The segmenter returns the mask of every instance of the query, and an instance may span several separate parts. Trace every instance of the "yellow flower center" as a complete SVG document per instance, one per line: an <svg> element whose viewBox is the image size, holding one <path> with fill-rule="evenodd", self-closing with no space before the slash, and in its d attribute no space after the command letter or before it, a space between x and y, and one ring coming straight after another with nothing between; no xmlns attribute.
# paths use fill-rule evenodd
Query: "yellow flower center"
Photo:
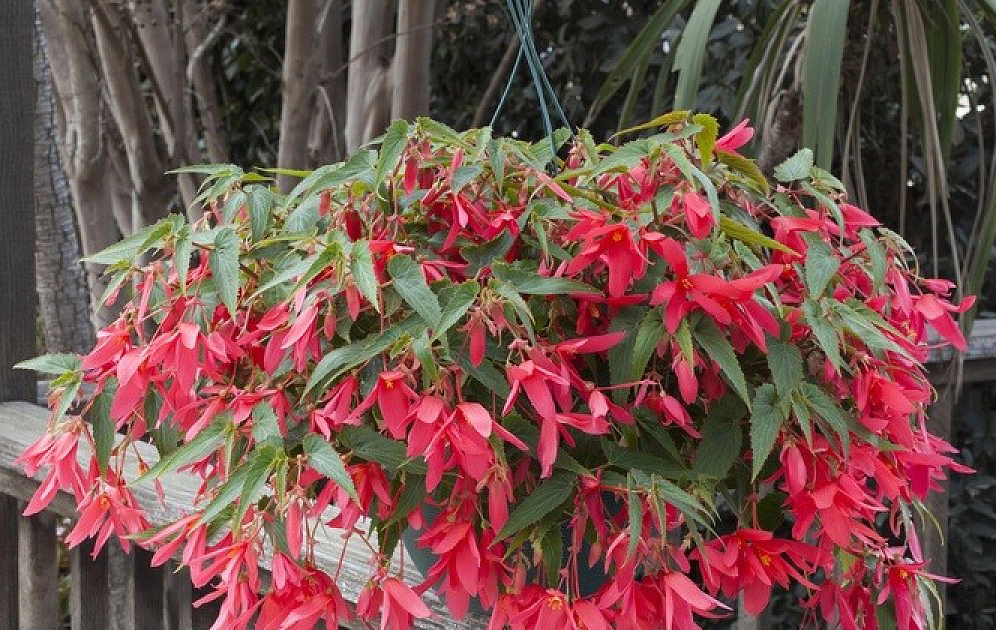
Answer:
<svg viewBox="0 0 996 630"><path fill-rule="evenodd" d="M692 290L693 286L692 282L689 278L685 278L680 281L680 285L684 290L688 291Z"/></svg>
<svg viewBox="0 0 996 630"><path fill-rule="evenodd" d="M623 239L623 235L619 232L615 232L612 236L612 240L617 243L622 241Z"/></svg>
<svg viewBox="0 0 996 630"><path fill-rule="evenodd" d="M766 567L770 565L772 561L770 557L766 554L761 554L760 556L760 560L762 564L762 565Z"/></svg>

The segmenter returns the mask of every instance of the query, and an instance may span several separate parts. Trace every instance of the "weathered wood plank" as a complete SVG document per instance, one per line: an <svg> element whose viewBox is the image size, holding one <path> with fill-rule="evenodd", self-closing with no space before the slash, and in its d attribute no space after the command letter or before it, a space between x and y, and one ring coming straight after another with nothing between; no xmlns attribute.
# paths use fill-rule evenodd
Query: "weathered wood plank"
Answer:
<svg viewBox="0 0 996 630"><path fill-rule="evenodd" d="M93 547L93 541L89 540L70 550L70 574L71 586L70 590L71 626L72 630L107 630L110 626L107 591L108 585L108 570L107 553L100 553L95 560L90 557Z"/></svg>
<svg viewBox="0 0 996 630"><path fill-rule="evenodd" d="M53 513L44 512L28 517L20 517L18 526L19 612L20 619L19 626L20 630L51 630L59 627L58 554L58 545L56 535L56 517Z"/></svg>
<svg viewBox="0 0 996 630"><path fill-rule="evenodd" d="M136 626L135 606L134 557L125 552L117 540L109 540L101 555L106 556L107 574L106 594L109 620L109 630L136 630L142 626Z"/></svg>
<svg viewBox="0 0 996 630"><path fill-rule="evenodd" d="M33 480L24 478L22 470L12 463L23 450L45 432L48 414L45 409L26 403L1 403L0 408L0 472L5 471L11 476L20 476L27 483L22 483L20 493L31 494L41 478L41 473ZM338 569L340 590L348 601L355 602L363 586L373 571L374 561L365 545L354 537L344 541L340 530L325 528L318 531L319 543L316 547L316 564L331 573L336 571L341 557L344 564ZM161 525L174 520L190 511L200 481L191 475L175 473L163 478L166 502L159 502L153 483L133 488L135 497L152 524ZM436 618L419 621L417 628L440 630L467 630L486 627L486 621L478 619L451 620L442 601L431 592L425 595L426 602L437 614ZM153 465L158 459L154 446L142 443L135 446L146 463ZM129 451L125 463L125 477L133 479L137 477L137 458ZM409 559L404 560L406 580L413 584L421 581L421 577ZM392 561L393 568L400 569L403 551L400 547ZM80 444L79 456L82 462L90 456L86 444ZM72 505L72 498L64 495L62 499ZM268 558L264 557L262 564L264 568L268 566ZM362 624L348 627L364 628ZM1 484L5 477L0 477Z"/></svg>
<svg viewBox="0 0 996 630"><path fill-rule="evenodd" d="M133 547L132 554L134 577L134 602L135 628L142 630L165 630L164 605L164 587L165 573L162 567L151 567L152 553L137 547Z"/></svg>
<svg viewBox="0 0 996 630"><path fill-rule="evenodd" d="M18 539L17 534L20 509L16 498L0 494L0 553L0 630L18 630Z"/></svg>

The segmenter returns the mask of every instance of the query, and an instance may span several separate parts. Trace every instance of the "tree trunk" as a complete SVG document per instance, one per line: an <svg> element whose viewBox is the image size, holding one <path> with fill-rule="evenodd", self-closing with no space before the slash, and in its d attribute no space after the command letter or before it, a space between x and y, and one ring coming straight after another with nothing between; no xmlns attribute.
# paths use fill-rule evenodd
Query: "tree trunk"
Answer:
<svg viewBox="0 0 996 630"><path fill-rule="evenodd" d="M398 15L398 33L393 64L394 84L392 98L391 119L401 118L409 120L429 113L430 99L430 66L433 36L434 3L423 0L400 0Z"/></svg>
<svg viewBox="0 0 996 630"><path fill-rule="evenodd" d="M327 0L319 18L315 55L320 61L319 82L316 88L315 104L312 110L307 150L309 167L341 161L346 157L344 126L346 115L346 94L347 88L346 75L343 71L344 54L343 35L342 0Z"/></svg>
<svg viewBox="0 0 996 630"><path fill-rule="evenodd" d="M314 100L318 78L318 56L314 54L316 46L320 5L326 3L319 0L289 0L285 34L285 48L283 64L282 89L283 95L277 165L282 168L301 169L306 166L307 154L307 141L312 110L316 105ZM290 190L297 178L281 174L278 179L279 188L285 192Z"/></svg>
<svg viewBox="0 0 996 630"><path fill-rule="evenodd" d="M12 365L36 355L35 333L36 297L34 283L34 248L35 238L33 198L33 140L34 80L32 74L32 54L34 11L30 2L0 2L0 91L0 283L0 400L37 400L37 390L34 373L12 369ZM6 607L8 602L0 602L0 606Z"/></svg>
<svg viewBox="0 0 996 630"><path fill-rule="evenodd" d="M88 352L94 343L93 327L90 321L86 283L79 261L80 253L68 183L60 161L52 79L45 50L44 35L37 12L34 30L34 70L37 93L34 129L34 194L36 209L36 281L46 352Z"/></svg>
<svg viewBox="0 0 996 630"><path fill-rule="evenodd" d="M352 153L362 144L383 131L390 121L390 107L392 99L392 76L388 44L394 5L391 0L368 0L353 3L350 40L345 135L347 153Z"/></svg>

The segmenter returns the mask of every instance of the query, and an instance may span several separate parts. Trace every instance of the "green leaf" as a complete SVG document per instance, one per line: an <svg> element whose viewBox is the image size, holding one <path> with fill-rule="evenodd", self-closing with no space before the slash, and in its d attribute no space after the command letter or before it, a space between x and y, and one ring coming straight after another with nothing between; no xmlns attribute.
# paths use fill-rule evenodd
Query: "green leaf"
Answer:
<svg viewBox="0 0 996 630"><path fill-rule="evenodd" d="M887 257L885 249L871 231L867 229L862 229L859 233L860 238L865 246L871 266L871 277L873 284L873 292L878 292L881 288L884 282L887 271Z"/></svg>
<svg viewBox="0 0 996 630"><path fill-rule="evenodd" d="M346 162L327 166L317 169L296 185L285 201L285 207L291 207L296 200L303 195L313 191L336 187L350 181L360 179L364 176L371 174L375 166L376 152L371 150L361 150L349 158Z"/></svg>
<svg viewBox="0 0 996 630"><path fill-rule="evenodd" d="M649 311L637 330L631 354L629 377L631 381L636 381L642 378L656 347L663 337L665 329L661 317L661 309L654 309Z"/></svg>
<svg viewBox="0 0 996 630"><path fill-rule="evenodd" d="M814 383L804 382L800 388L800 393L804 398L809 406L819 417L826 421L837 434L845 456L848 454L850 442L848 423L843 410L827 393Z"/></svg>
<svg viewBox="0 0 996 630"><path fill-rule="evenodd" d="M189 225L183 225L177 233L174 245L174 252L173 257L179 283L182 291L186 291L187 278L192 255L193 243L191 229Z"/></svg>
<svg viewBox="0 0 996 630"><path fill-rule="evenodd" d="M269 401L264 400L257 403L252 410L252 433L254 440L258 443L262 443L272 439L278 439L282 438L277 415Z"/></svg>
<svg viewBox="0 0 996 630"><path fill-rule="evenodd" d="M419 315L428 326L433 329L437 327L441 317L441 310L437 297L430 289L425 279L420 266L415 260L408 256L398 255L392 257L388 263L388 271L393 281L393 287L401 296Z"/></svg>
<svg viewBox="0 0 996 630"><path fill-rule="evenodd" d="M695 5L691 15L682 32L681 38L675 51L674 68L679 74L675 90L674 105L675 109L693 109L695 105L701 78L702 66L715 16L720 5L720 0L699 0Z"/></svg>
<svg viewBox="0 0 996 630"><path fill-rule="evenodd" d="M104 385L100 394L96 396L90 409L88 418L92 425L96 459L101 472L106 473L111 451L114 445L115 424L110 417L110 410L117 391L117 379L110 378Z"/></svg>
<svg viewBox="0 0 996 630"><path fill-rule="evenodd" d="M392 175L397 167L407 143L410 128L407 121L399 119L392 122L384 135L378 157L375 178L378 185Z"/></svg>
<svg viewBox="0 0 996 630"><path fill-rule="evenodd" d="M506 230L488 242L460 247L461 256L468 262L467 275L472 276L477 274L484 268L489 267L496 258L502 257L509 251L516 239Z"/></svg>
<svg viewBox="0 0 996 630"><path fill-rule="evenodd" d="M214 496L204 509L199 520L200 523L210 523L236 500L242 492L247 480L250 466L250 462L244 462L231 471L228 477L218 488ZM259 451L255 451L251 461L257 460Z"/></svg>
<svg viewBox="0 0 996 630"><path fill-rule="evenodd" d="M562 529L553 523L544 533L540 542L540 548L542 553L543 563L546 573L546 579L548 584L556 584L560 574L563 555L564 535Z"/></svg>
<svg viewBox="0 0 996 630"><path fill-rule="evenodd" d="M756 392L750 419L750 440L753 459L752 472L752 480L756 478L768 457L780 432L785 419L778 402L778 395L773 385L765 382Z"/></svg>
<svg viewBox="0 0 996 630"><path fill-rule="evenodd" d="M448 145L456 145L468 151L472 151L475 147L462 137L463 136L445 124L427 117L417 117L416 123L433 141Z"/></svg>
<svg viewBox="0 0 996 630"><path fill-rule="evenodd" d="M833 250L827 245L821 241L810 243L806 256L805 267L805 276L806 284L812 296L817 297L823 295L832 279L840 267L840 261Z"/></svg>
<svg viewBox="0 0 996 630"><path fill-rule="evenodd" d="M350 269L357 287L361 293L374 307L376 311L380 313L379 295L378 290L379 286L368 242L364 240L353 242L350 263Z"/></svg>
<svg viewBox="0 0 996 630"><path fill-rule="evenodd" d="M233 524L241 523L250 506L254 504L262 495L265 485L277 462L278 454L283 452L276 447L269 444L255 449L250 456L245 482L239 496L239 505L235 512L232 520Z"/></svg>
<svg viewBox="0 0 996 630"><path fill-rule="evenodd" d="M702 126L702 130L695 134L695 140L698 147L701 161L703 165L707 164L712 161L714 147L718 136L719 124L715 117L708 114L699 113L692 116L692 122Z"/></svg>
<svg viewBox="0 0 996 630"><path fill-rule="evenodd" d="M83 262L108 265L113 265L133 262L136 257L156 247L161 246L166 236L173 233L183 223L183 219L176 215L170 215L154 224L141 229L129 236L99 252L83 258Z"/></svg>
<svg viewBox="0 0 996 630"><path fill-rule="evenodd" d="M801 353L795 345L770 337L767 342L768 348L767 360L774 384L778 393L782 397L787 396L789 392L797 387L803 379L803 365Z"/></svg>
<svg viewBox="0 0 996 630"><path fill-rule="evenodd" d="M829 169L833 158L834 143L843 53L847 37L847 21L850 5L849 0L814 0L809 15L806 43L806 53L802 79L803 115L802 144L815 149L816 165Z"/></svg>
<svg viewBox="0 0 996 630"><path fill-rule="evenodd" d="M642 534L643 518L644 513L642 500L634 484L631 474L627 474L627 487L628 491L627 495L629 526L629 541L627 553L627 558L632 557L637 547Z"/></svg>
<svg viewBox="0 0 996 630"><path fill-rule="evenodd" d="M375 462L382 465L392 475L402 470L406 472L424 476L428 470L423 459L412 459L407 456L404 443L389 438L378 433L368 426L356 426L346 426L340 432L340 438L343 445L351 450L354 456L366 461Z"/></svg>
<svg viewBox="0 0 996 630"><path fill-rule="evenodd" d="M790 182L810 177L810 171L814 163L814 158L813 151L809 148L803 148L774 168L774 177L781 182Z"/></svg>
<svg viewBox="0 0 996 630"><path fill-rule="evenodd" d="M461 191L466 185L478 177L483 171L483 166L480 164L469 164L457 168L453 175L451 189L454 193Z"/></svg>
<svg viewBox="0 0 996 630"><path fill-rule="evenodd" d="M264 186L254 185L247 188L249 195L249 212L251 227L251 233L253 242L259 241L266 232L274 204L275 200L275 194Z"/></svg>
<svg viewBox="0 0 996 630"><path fill-rule="evenodd" d="M545 480L519 502L511 513L506 523L499 534L497 540L505 539L538 522L566 502L573 492L577 475L566 471L557 471L550 478Z"/></svg>
<svg viewBox="0 0 996 630"><path fill-rule="evenodd" d="M591 294L601 294L598 290L591 286L584 283L564 278L542 276L538 274L512 267L504 263L495 263L492 269L494 277L509 284L520 294L556 295L576 293Z"/></svg>
<svg viewBox="0 0 996 630"><path fill-rule="evenodd" d="M239 278L239 256L240 240L238 235L232 227L222 227L215 236L214 247L209 256L209 262L216 287L220 298L232 317L235 317L237 300L240 283Z"/></svg>
<svg viewBox="0 0 996 630"><path fill-rule="evenodd" d="M777 241L734 219L723 214L720 218L720 229L730 237L752 246L761 246L791 254L796 254L794 250Z"/></svg>
<svg viewBox="0 0 996 630"><path fill-rule="evenodd" d="M770 186L767 179L755 161L738 154L725 151L721 151L716 154L717 160L738 173L746 177L756 187L757 191L766 196L770 193Z"/></svg>
<svg viewBox="0 0 996 630"><path fill-rule="evenodd" d="M308 456L308 462L315 470L325 476L347 492L353 500L359 503L359 499L352 479L347 470L338 452L326 441L318 435L310 434L305 437L303 445Z"/></svg>
<svg viewBox="0 0 996 630"><path fill-rule="evenodd" d="M320 196L312 196L302 201L289 215L284 223L283 228L286 233L291 234L296 234L304 232L308 232L315 228L321 218L319 214Z"/></svg>
<svg viewBox="0 0 996 630"><path fill-rule="evenodd" d="M14 369L31 370L47 374L60 375L72 373L80 373L82 369L82 361L79 355L64 353L50 353L20 362L13 366Z"/></svg>
<svg viewBox="0 0 996 630"><path fill-rule="evenodd" d="M222 208L222 217L224 223L231 223L242 207L246 205L248 198L246 192L238 190L229 196Z"/></svg>
<svg viewBox="0 0 996 630"><path fill-rule="evenodd" d="M711 359L716 362L741 398L749 405L750 397L745 377L735 352L725 334L720 331L712 320L706 317L701 319L693 334L695 339Z"/></svg>
<svg viewBox="0 0 996 630"><path fill-rule="evenodd" d="M677 478L683 475L685 471L677 466L673 465L658 455L638 450L634 448L621 446L608 439L604 439L600 441L603 452L610 463L626 471L638 470L650 474L657 474L663 477L672 478Z"/></svg>
<svg viewBox="0 0 996 630"><path fill-rule="evenodd" d="M420 318L413 315L381 332L376 332L354 343L336 348L324 356L314 368L303 393L302 397L309 393L330 375L334 378L343 372L363 363L384 351L407 335L415 335L420 329L424 329L424 325Z"/></svg>
<svg viewBox="0 0 996 630"><path fill-rule="evenodd" d="M181 167L167 171L167 174L198 174L210 176L215 176L230 175L243 172L241 168L232 164L196 164Z"/></svg>
<svg viewBox="0 0 996 630"><path fill-rule="evenodd" d="M441 313L438 325L432 339L437 339L443 335L464 316L476 300L480 287L476 281L471 280L458 285L452 293Z"/></svg>
<svg viewBox="0 0 996 630"><path fill-rule="evenodd" d="M834 324L821 313L821 309L817 302L807 299L803 305L804 320L810 327L817 342L833 365L839 370L842 365L838 335Z"/></svg>
<svg viewBox="0 0 996 630"><path fill-rule="evenodd" d="M632 41L606 76L586 116L585 126L594 119L602 108L626 81L632 77L637 64L651 51L659 47L661 36L667 27L684 8L688 4L688 0L677 0L662 3L648 20L646 24Z"/></svg>
<svg viewBox="0 0 996 630"><path fill-rule="evenodd" d="M217 415L213 423L204 428L189 442L164 456L150 469L135 481L136 485L160 477L192 463L202 460L218 448L224 440L224 434L230 426L232 416L231 412L224 412Z"/></svg>
<svg viewBox="0 0 996 630"><path fill-rule="evenodd" d="M693 472L699 475L720 479L725 478L734 464L741 457L742 437L740 422L747 412L746 408L742 401L732 394L727 394L718 401L712 404L700 430L701 439L695 453Z"/></svg>

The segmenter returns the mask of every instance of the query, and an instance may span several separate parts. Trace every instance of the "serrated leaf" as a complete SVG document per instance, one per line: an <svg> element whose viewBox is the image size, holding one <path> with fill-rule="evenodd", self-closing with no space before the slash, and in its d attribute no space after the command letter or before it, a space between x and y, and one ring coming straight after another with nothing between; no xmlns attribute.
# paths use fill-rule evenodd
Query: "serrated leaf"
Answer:
<svg viewBox="0 0 996 630"><path fill-rule="evenodd" d="M374 462L382 465L391 476L401 470L411 474L426 475L427 467L421 458L415 459L407 457L404 443L389 438L376 432L368 426L346 426L339 432L340 440L344 446L350 449L353 455L363 460Z"/></svg>
<svg viewBox="0 0 996 630"><path fill-rule="evenodd" d="M248 200L252 240L255 242L260 240L265 233L268 226L270 218L275 201L275 197L274 193L265 187L258 185L248 187L249 195L249 202Z"/></svg>
<svg viewBox="0 0 996 630"><path fill-rule="evenodd" d="M429 327L433 329L437 327L441 317L441 310L438 299L428 286L419 264L409 256L397 255L392 257L388 263L388 272L392 279L394 289L398 292L408 305L412 307Z"/></svg>
<svg viewBox="0 0 996 630"><path fill-rule="evenodd" d="M232 505L239 498L239 507L233 514L232 520L233 524L241 522L240 514L244 515L249 506L253 502L265 483L268 474L272 466L276 450L272 447L264 447L253 451L247 460L233 470L225 481L219 486L214 498L210 501L203 511L200 519L200 523L210 523Z"/></svg>
<svg viewBox="0 0 996 630"><path fill-rule="evenodd" d="M380 148L377 163L375 178L378 185L393 173L397 167L406 145L409 133L409 123L401 118L392 122L385 133Z"/></svg>
<svg viewBox="0 0 996 630"><path fill-rule="evenodd" d="M474 149L474 146L463 138L463 136L447 125L427 117L418 117L416 120L417 125L434 141L449 145L456 145L466 150L470 151Z"/></svg>
<svg viewBox="0 0 996 630"><path fill-rule="evenodd" d="M668 478L678 478L684 473L683 469L670 463L658 455L640 451L634 448L621 446L610 440L605 439L600 441L603 452L610 463L624 470L638 470L650 474L655 474Z"/></svg>
<svg viewBox="0 0 996 630"><path fill-rule="evenodd" d="M700 430L701 438L695 453L693 472L699 475L720 479L725 478L734 464L741 456L742 442L741 419L746 415L747 409L741 400L732 394L728 394L711 405Z"/></svg>
<svg viewBox="0 0 996 630"><path fill-rule="evenodd" d="M750 442L753 459L752 466L752 480L756 478L768 457L779 434L785 418L778 403L778 395L773 384L766 383L757 389L750 418Z"/></svg>
<svg viewBox="0 0 996 630"><path fill-rule="evenodd" d="M511 233L506 231L500 234L491 240L484 243L465 246L460 249L461 256L468 262L467 276L475 275L485 268L490 266L495 259L502 257L510 250L515 241Z"/></svg>
<svg viewBox="0 0 996 630"><path fill-rule="evenodd" d="M806 401L809 407L821 418L827 422L837 435L845 455L849 453L850 439L848 424L844 411L829 394L813 383L805 382L800 386L800 394Z"/></svg>
<svg viewBox="0 0 996 630"><path fill-rule="evenodd" d="M795 345L770 337L767 342L768 350L767 360L774 384L779 395L785 397L802 382L803 374L803 365L801 353Z"/></svg>
<svg viewBox="0 0 996 630"><path fill-rule="evenodd" d="M631 381L637 381L642 378L654 351L664 335L665 328L660 316L662 312L658 309L648 311L637 330L631 354L631 359L629 375Z"/></svg>
<svg viewBox="0 0 996 630"><path fill-rule="evenodd" d="M719 124L715 117L704 113L699 113L692 116L692 122L702 126L702 130L696 133L694 137L699 150L700 158L703 164L707 164L712 161L714 147L718 136Z"/></svg>
<svg viewBox="0 0 996 630"><path fill-rule="evenodd" d="M383 331L374 333L354 343L336 348L325 355L314 368L303 393L302 397L309 393L330 375L334 378L339 374L369 360L387 349L406 335L414 335L425 326L421 319L413 315Z"/></svg>
<svg viewBox="0 0 996 630"><path fill-rule="evenodd" d="M175 215L171 215L150 226L141 229L129 236L97 253L84 257L82 261L96 264L113 265L127 262L131 263L138 256L162 244L166 236L172 233L183 223L183 219Z"/></svg>
<svg viewBox="0 0 996 630"><path fill-rule="evenodd" d="M252 410L252 434L254 439L258 444L274 438L280 439L282 436L277 416L270 402L264 400L257 403Z"/></svg>
<svg viewBox="0 0 996 630"><path fill-rule="evenodd" d="M293 234L311 231L317 225L320 218L319 210L320 200L320 196L312 196L304 200L297 206L291 212L283 224L283 228L286 233Z"/></svg>
<svg viewBox="0 0 996 630"><path fill-rule="evenodd" d="M832 364L839 370L842 364L838 335L833 323L818 312L819 306L813 300L806 300L803 305L804 321L809 325L818 344Z"/></svg>
<svg viewBox="0 0 996 630"><path fill-rule="evenodd" d="M181 291L186 292L187 279L192 255L193 243L191 229L189 225L183 225L177 233L174 245L174 250L173 259Z"/></svg>
<svg viewBox="0 0 996 630"><path fill-rule="evenodd" d="M478 177L483 171L483 166L480 164L469 164L457 168L454 173L452 178L451 189L454 193L461 191L466 185Z"/></svg>
<svg viewBox="0 0 996 630"><path fill-rule="evenodd" d="M723 164L733 169L750 180L757 188L757 190L766 196L770 193L770 186L768 180L755 161L735 153L724 151L720 151L716 155L718 161Z"/></svg>
<svg viewBox="0 0 996 630"><path fill-rule="evenodd" d="M229 196L222 208L222 217L224 223L231 223L240 210L248 202L248 196L244 191L238 190Z"/></svg>
<svg viewBox="0 0 996 630"><path fill-rule="evenodd" d="M69 373L79 373L82 369L82 360L80 356L75 354L61 353L50 353L20 362L13 366L14 369L31 370L46 374L61 375Z"/></svg>
<svg viewBox="0 0 996 630"><path fill-rule="evenodd" d="M627 475L627 487L628 491L627 495L628 507L629 531L629 541L627 553L627 558L631 557L635 551L642 535L643 517L643 507L642 500L634 485L631 475Z"/></svg>
<svg viewBox="0 0 996 630"><path fill-rule="evenodd" d="M350 263L350 269L357 287L361 293L374 308L377 312L381 312L378 290L379 286L368 242L364 240L353 242Z"/></svg>
<svg viewBox="0 0 996 630"><path fill-rule="evenodd" d="M721 215L719 225L721 230L729 236L750 245L757 246L761 246L791 254L797 254L794 250L781 243L726 215Z"/></svg>
<svg viewBox="0 0 996 630"><path fill-rule="evenodd" d="M175 471L180 468L203 459L218 448L224 440L223 435L231 421L232 414L228 411L217 415L213 423L204 428L189 442L164 456L151 468L137 479L135 483L139 484Z"/></svg>
<svg viewBox="0 0 996 630"><path fill-rule="evenodd" d="M566 502L573 492L577 475L566 471L557 471L551 477L540 484L520 501L510 514L507 521L498 536L497 540L505 539L538 522Z"/></svg>
<svg viewBox="0 0 996 630"><path fill-rule="evenodd" d="M223 227L217 234L214 241L214 247L209 256L209 262L217 291L221 300L233 318L235 317L237 300L240 283L239 278L239 256L240 240L238 235L232 227Z"/></svg>
<svg viewBox="0 0 996 630"><path fill-rule="evenodd" d="M750 397L745 377L735 352L726 335L719 330L711 319L703 318L693 333L694 338L705 351L708 356L717 363L743 401L750 406Z"/></svg>
<svg viewBox="0 0 996 630"><path fill-rule="evenodd" d="M544 276L531 272L515 268L503 263L495 263L492 268L494 277L507 283L515 289L518 293L528 295L558 295L575 293L590 294L601 294L596 288L581 282L565 278Z"/></svg>
<svg viewBox="0 0 996 630"><path fill-rule="evenodd" d="M543 559L543 563L546 573L546 579L548 584L555 584L560 574L563 557L564 535L562 529L553 524L544 533L540 542L540 547Z"/></svg>
<svg viewBox="0 0 996 630"><path fill-rule="evenodd" d="M443 335L463 317L476 300L480 287L476 281L471 280L458 285L452 292L449 299L443 308L437 328L434 332L433 339L437 339Z"/></svg>
<svg viewBox="0 0 996 630"><path fill-rule="evenodd" d="M326 441L319 436L310 434L305 437L303 444L305 451L308 455L308 462L314 469L335 483L341 488L355 501L359 504L359 499L353 481L346 468L338 452Z"/></svg>
<svg viewBox="0 0 996 630"><path fill-rule="evenodd" d="M241 168L232 164L196 164L181 167L167 171L167 174L198 174L210 176L215 176L230 175L243 172Z"/></svg>
<svg viewBox="0 0 996 630"><path fill-rule="evenodd" d="M360 179L365 175L371 174L375 166L376 152L371 150L360 150L343 163L326 166L315 170L307 177L296 185L285 201L285 206L290 207L300 196L313 191L336 187L353 180Z"/></svg>
<svg viewBox="0 0 996 630"><path fill-rule="evenodd" d="M821 241L810 243L806 256L805 267L805 278L807 287L812 295L817 297L823 295L831 280L840 268L840 261L833 250Z"/></svg>
<svg viewBox="0 0 996 630"><path fill-rule="evenodd" d="M115 424L110 417L110 410L117 391L117 380L111 377L104 385L100 394L95 397L89 411L88 419L92 425L96 459L101 473L106 473L111 451L114 445Z"/></svg>
<svg viewBox="0 0 996 630"><path fill-rule="evenodd" d="M781 182L790 182L802 179L808 178L814 163L814 158L813 151L808 148L803 148L774 168L774 177Z"/></svg>
<svg viewBox="0 0 996 630"><path fill-rule="evenodd" d="M870 230L866 229L862 229L859 233L861 239L866 249L870 263L871 269L871 277L873 284L873 292L876 293L880 290L884 282L887 271L887 256L884 248Z"/></svg>

